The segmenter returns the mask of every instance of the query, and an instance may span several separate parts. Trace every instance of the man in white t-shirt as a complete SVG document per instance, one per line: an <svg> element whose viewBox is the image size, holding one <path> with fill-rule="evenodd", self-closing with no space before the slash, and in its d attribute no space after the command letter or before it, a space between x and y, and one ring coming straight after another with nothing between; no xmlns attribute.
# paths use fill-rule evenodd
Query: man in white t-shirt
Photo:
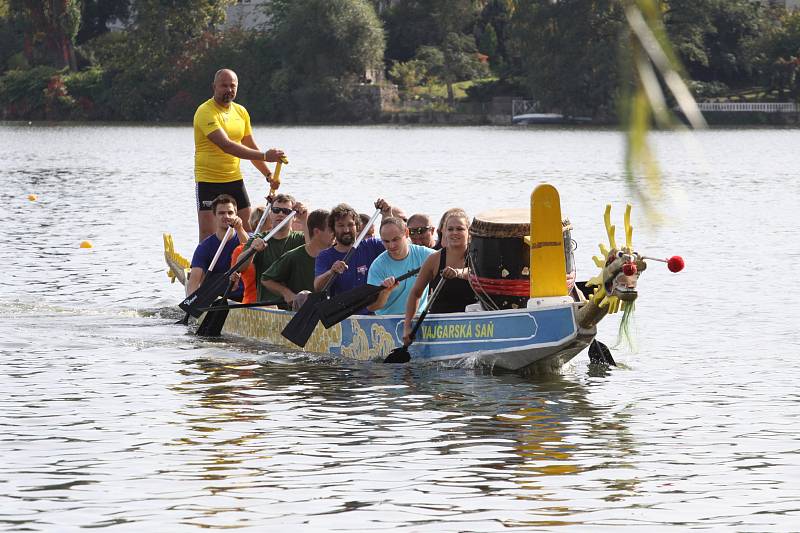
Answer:
<svg viewBox="0 0 800 533"><path fill-rule="evenodd" d="M398 284L394 279L412 270L420 268L428 256L434 253L433 249L413 244L409 241L409 233L406 224L402 219L395 217L383 218L380 229L380 237L386 250L369 267L367 283L377 286L382 284L385 288L367 309L379 315L390 314L404 315L407 298L415 282L416 276L409 277ZM420 300L419 306L424 307L427 302L427 292Z"/></svg>

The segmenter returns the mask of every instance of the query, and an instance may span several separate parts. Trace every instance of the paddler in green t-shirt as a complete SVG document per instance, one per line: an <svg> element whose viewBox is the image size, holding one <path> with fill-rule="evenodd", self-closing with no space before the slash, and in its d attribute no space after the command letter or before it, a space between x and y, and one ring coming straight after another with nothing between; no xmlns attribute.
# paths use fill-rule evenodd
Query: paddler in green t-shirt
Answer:
<svg viewBox="0 0 800 533"><path fill-rule="evenodd" d="M319 253L333 245L334 235L328 223L329 211L321 209L310 213L307 218L307 226L310 238L308 243L284 254L275 262L270 267L261 277L261 283L268 291L281 295L286 303L283 308L295 310L299 309L308 293L313 290L315 259Z"/></svg>

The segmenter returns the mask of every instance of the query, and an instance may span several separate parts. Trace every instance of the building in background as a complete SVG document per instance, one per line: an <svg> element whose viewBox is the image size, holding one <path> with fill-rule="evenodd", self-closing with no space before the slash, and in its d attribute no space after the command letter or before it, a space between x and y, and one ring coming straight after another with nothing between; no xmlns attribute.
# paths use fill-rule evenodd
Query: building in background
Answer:
<svg viewBox="0 0 800 533"><path fill-rule="evenodd" d="M264 7L271 0L238 0L236 3L226 8L226 19L222 27L224 29L238 28L246 30L257 30L264 29L268 22Z"/></svg>

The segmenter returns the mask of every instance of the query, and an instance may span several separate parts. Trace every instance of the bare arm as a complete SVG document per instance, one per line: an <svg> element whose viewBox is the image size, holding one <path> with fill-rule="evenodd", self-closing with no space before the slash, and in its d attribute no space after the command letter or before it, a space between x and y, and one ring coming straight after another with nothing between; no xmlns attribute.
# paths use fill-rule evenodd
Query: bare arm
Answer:
<svg viewBox="0 0 800 533"><path fill-rule="evenodd" d="M262 278L261 284L268 290L273 293L281 295L287 304L291 304L294 299L296 295L293 291L284 285L274 280L263 280Z"/></svg>
<svg viewBox="0 0 800 533"><path fill-rule="evenodd" d="M233 220L233 226L235 230L237 236L240 243L246 243L249 239L249 234L245 231L242 219L236 215Z"/></svg>
<svg viewBox="0 0 800 533"><path fill-rule="evenodd" d="M196 291L199 287L204 277L204 272L203 268L199 267L193 267L190 271L188 282L186 286L186 294L189 295Z"/></svg>
<svg viewBox="0 0 800 533"><path fill-rule="evenodd" d="M265 153L260 150L251 134L242 138L242 143L243 145L264 154L263 160L251 160L251 162L256 169L269 181L271 190L277 189L280 183L272 183L272 173L265 163L267 161L277 162L283 156L283 152L275 149L271 149ZM280 154L277 159L271 158L274 154ZM270 155L270 152L275 153Z"/></svg>
<svg viewBox="0 0 800 533"><path fill-rule="evenodd" d="M333 275L334 273L331 269L314 278L314 291L321 291L325 285Z"/></svg>
<svg viewBox="0 0 800 533"><path fill-rule="evenodd" d="M406 306L404 321L404 332L410 332L411 328L411 321L416 313L419 301L430 282L435 278L435 272L438 267L440 252L435 252L428 257L423 264L409 295Z"/></svg>
<svg viewBox="0 0 800 533"><path fill-rule="evenodd" d="M304 237L305 244L309 244L311 240L312 236L308 227L307 221L308 217L308 210L306 206L300 202L295 202L294 209L297 213L296 217L295 219L300 221L303 225L303 229Z"/></svg>
<svg viewBox="0 0 800 533"><path fill-rule="evenodd" d="M373 312L382 308L386 305L389 296L393 289L398 285L394 277L389 277L384 280L382 284L384 288L378 295L378 296L374 302L367 306L368 310Z"/></svg>
<svg viewBox="0 0 800 533"><path fill-rule="evenodd" d="M251 147L232 141L222 129L217 129L207 136L209 140L220 148L224 152L239 158L254 161L265 161L277 162L283 155L282 151L273 149L266 152L262 152Z"/></svg>
<svg viewBox="0 0 800 533"><path fill-rule="evenodd" d="M341 260L336 260L333 264L329 270L318 276L314 280L314 291L320 291L335 273L342 274L348 267L346 263Z"/></svg>

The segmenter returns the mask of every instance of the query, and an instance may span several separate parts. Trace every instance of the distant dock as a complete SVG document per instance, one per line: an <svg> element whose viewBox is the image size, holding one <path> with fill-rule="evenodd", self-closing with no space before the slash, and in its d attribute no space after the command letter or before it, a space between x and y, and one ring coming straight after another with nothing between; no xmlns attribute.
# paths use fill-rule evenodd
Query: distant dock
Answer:
<svg viewBox="0 0 800 533"><path fill-rule="evenodd" d="M788 102L702 102L697 105L710 124L730 124L753 125L763 124L776 125L800 125L800 104Z"/></svg>

